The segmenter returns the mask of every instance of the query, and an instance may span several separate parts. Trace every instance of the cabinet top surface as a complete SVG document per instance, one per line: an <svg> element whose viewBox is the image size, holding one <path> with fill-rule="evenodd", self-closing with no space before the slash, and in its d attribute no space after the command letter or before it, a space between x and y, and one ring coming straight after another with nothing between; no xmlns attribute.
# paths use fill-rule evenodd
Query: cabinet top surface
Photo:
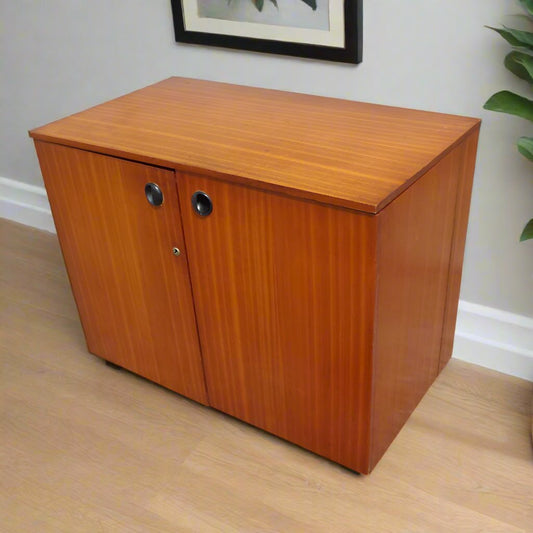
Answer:
<svg viewBox="0 0 533 533"><path fill-rule="evenodd" d="M30 135L36 139L59 143L182 170L207 172L215 176L230 176L236 181L372 213L379 211L480 124L478 119L300 94L182 78L171 78L31 131Z"/></svg>

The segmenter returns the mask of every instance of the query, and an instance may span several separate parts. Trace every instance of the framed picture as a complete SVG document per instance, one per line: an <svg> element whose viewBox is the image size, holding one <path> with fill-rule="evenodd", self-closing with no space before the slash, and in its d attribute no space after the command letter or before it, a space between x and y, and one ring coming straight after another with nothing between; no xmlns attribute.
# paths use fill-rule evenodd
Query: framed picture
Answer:
<svg viewBox="0 0 533 533"><path fill-rule="evenodd" d="M181 42L216 46L351 63L359 63L362 59L362 0L171 0L176 41Z"/></svg>

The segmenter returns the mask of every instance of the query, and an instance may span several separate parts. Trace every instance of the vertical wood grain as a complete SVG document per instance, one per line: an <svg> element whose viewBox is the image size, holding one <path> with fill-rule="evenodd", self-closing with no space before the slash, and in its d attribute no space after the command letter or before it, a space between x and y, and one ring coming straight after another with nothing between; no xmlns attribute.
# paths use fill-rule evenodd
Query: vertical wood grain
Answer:
<svg viewBox="0 0 533 533"><path fill-rule="evenodd" d="M372 469L451 355L479 124L476 119L177 78L173 78L32 131L74 293L90 351L202 403L210 401L217 408L365 474ZM214 201L214 211L207 219L195 215L189 201L194 190L205 190ZM166 198L162 208L150 207L144 196L144 184L152 180L160 185ZM172 255L174 245L182 251L180 258Z"/></svg>
<svg viewBox="0 0 533 533"><path fill-rule="evenodd" d="M178 175L179 191L210 402L212 406L358 471L367 472L368 464L371 355L374 310L376 229L374 217L277 195L194 175ZM213 201L213 214L202 219L192 211L190 198L195 190L205 191Z"/></svg>
<svg viewBox="0 0 533 533"><path fill-rule="evenodd" d="M459 177L458 167L463 158L462 150L454 150L377 216L378 222L378 274L376 328L373 365L374 373L373 407L372 411L371 468L376 464L438 374L443 322L447 298L448 270L452 245L456 196Z"/></svg>
<svg viewBox="0 0 533 533"><path fill-rule="evenodd" d="M63 254L89 348L91 352L202 403L207 403L202 366L191 294L185 246L181 227L174 172L124 160L37 141L36 147ZM158 208L151 206L146 199L144 189L146 182L156 182L164 193L164 204ZM175 245L182 251L182 256L176 257L171 254Z"/></svg>
<svg viewBox="0 0 533 533"><path fill-rule="evenodd" d="M456 148L457 154L456 160L458 180L457 196L454 221L454 230L449 268L448 284L439 367L439 372L446 365L452 354L462 273L462 269L466 238L471 195L474 175L479 130L475 130Z"/></svg>

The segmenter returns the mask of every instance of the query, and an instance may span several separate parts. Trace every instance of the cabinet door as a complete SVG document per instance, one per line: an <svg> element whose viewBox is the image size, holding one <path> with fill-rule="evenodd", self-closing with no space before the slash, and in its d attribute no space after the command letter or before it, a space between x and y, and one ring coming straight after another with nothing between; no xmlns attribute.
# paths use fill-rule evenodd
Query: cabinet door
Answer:
<svg viewBox="0 0 533 533"><path fill-rule="evenodd" d="M36 145L42 171L67 269L90 352L202 403L207 402L189 279L174 172L168 170L75 149L37 141ZM151 206L145 195L145 183L156 182L163 194L163 204L158 207ZM178 257L173 254L174 246L182 252Z"/></svg>
<svg viewBox="0 0 533 533"><path fill-rule="evenodd" d="M375 217L313 203L193 175L178 175L178 186L187 245L210 404L219 409L359 471L366 471L368 463L368 432L375 279ZM212 213L203 217L195 213L191 198L195 191L207 192L212 201Z"/></svg>

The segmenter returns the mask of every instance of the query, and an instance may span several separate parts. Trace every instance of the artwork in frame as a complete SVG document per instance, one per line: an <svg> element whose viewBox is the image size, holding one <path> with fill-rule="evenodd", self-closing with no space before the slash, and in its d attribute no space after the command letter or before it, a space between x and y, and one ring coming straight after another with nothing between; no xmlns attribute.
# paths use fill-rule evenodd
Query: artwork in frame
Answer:
<svg viewBox="0 0 533 533"><path fill-rule="evenodd" d="M362 0L171 0L176 41L181 42L216 46L351 63L359 63L362 59Z"/></svg>

